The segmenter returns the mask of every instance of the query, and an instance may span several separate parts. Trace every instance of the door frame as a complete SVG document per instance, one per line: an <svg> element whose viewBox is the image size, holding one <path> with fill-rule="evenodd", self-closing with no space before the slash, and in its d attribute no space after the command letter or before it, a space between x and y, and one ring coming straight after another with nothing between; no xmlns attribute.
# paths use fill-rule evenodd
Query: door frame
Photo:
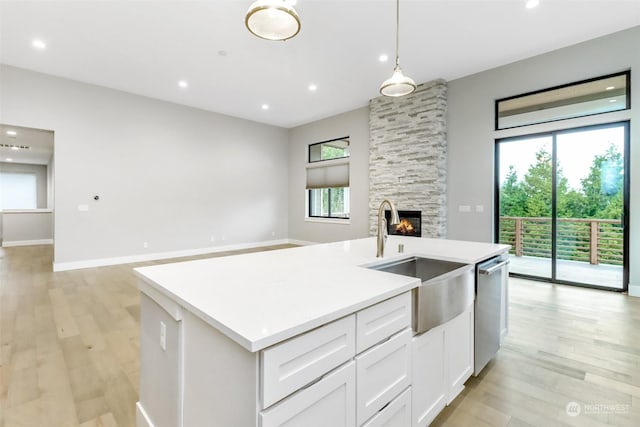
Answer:
<svg viewBox="0 0 640 427"><path fill-rule="evenodd" d="M552 207L551 217L551 278L509 272L510 276L524 278L532 280L620 292L627 292L629 284L629 244L630 240L629 219L630 193L630 120L622 120L613 122L553 130L509 137L498 138L494 140L494 242L498 244L500 235L500 166L499 143L507 141L514 141L547 136L552 138ZM624 170L623 185L623 209L621 223L623 230L623 275L621 288L617 288L556 279L557 246L557 145L557 135L584 131L610 128L623 127L624 131L623 166Z"/></svg>

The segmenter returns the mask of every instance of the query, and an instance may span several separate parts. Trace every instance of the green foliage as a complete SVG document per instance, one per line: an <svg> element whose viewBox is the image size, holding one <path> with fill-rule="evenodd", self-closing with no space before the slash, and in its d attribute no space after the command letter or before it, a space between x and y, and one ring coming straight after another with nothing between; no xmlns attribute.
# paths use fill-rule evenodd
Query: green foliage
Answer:
<svg viewBox="0 0 640 427"><path fill-rule="evenodd" d="M534 219L522 221L522 237L524 255L549 258L551 249L551 222L545 218L551 218L552 186L552 155L542 148L536 155L536 162L530 166L523 178L519 179L515 167L509 166L506 178L501 187L500 198L500 217L521 217ZM594 157L588 174L580 180L580 188L576 189L570 187L560 164L557 168L557 218L592 219L621 219L623 204L623 157L612 144L605 152ZM590 222L558 222L558 259L576 260L589 262L590 232ZM622 264L622 232L619 224L599 223L599 251L601 262L618 265ZM502 219L500 227L500 242L515 245L515 220Z"/></svg>
<svg viewBox="0 0 640 427"><path fill-rule="evenodd" d="M615 146L611 145L604 153L594 158L588 175L581 179L581 189L571 189L566 178L560 164L557 169L557 212L559 217L572 218L620 219L623 205L623 159L621 153L617 152ZM502 186L500 196L500 216L537 217L550 217L552 196L552 155L543 148L536 153L536 162L530 166L523 179L519 180L515 168L510 166L506 179Z"/></svg>

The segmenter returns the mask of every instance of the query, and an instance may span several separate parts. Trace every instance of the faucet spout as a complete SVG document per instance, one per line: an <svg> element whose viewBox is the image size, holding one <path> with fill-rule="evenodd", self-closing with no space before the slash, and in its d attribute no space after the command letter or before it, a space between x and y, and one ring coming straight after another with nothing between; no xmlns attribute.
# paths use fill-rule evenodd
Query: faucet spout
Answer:
<svg viewBox="0 0 640 427"><path fill-rule="evenodd" d="M388 236L387 225L387 221L384 215L384 208L387 204L391 212L390 224L393 225L399 224L400 222L398 211L393 203L386 199L382 201L379 207L378 213L377 232L377 252L376 257L383 257L384 253L385 244Z"/></svg>

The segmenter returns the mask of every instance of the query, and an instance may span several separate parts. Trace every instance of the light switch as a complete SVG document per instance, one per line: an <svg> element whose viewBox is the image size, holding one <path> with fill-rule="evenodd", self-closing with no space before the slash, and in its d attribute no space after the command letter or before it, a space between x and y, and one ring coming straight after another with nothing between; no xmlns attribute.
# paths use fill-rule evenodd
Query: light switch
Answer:
<svg viewBox="0 0 640 427"><path fill-rule="evenodd" d="M87 211L89 210L89 206L85 204L81 204L79 205L78 206L78 211Z"/></svg>
<svg viewBox="0 0 640 427"><path fill-rule="evenodd" d="M467 205L459 205L459 212L463 212L466 213L471 212L471 206Z"/></svg>
<svg viewBox="0 0 640 427"><path fill-rule="evenodd" d="M482 205L476 205L475 209L477 213L483 213L484 211L484 206Z"/></svg>

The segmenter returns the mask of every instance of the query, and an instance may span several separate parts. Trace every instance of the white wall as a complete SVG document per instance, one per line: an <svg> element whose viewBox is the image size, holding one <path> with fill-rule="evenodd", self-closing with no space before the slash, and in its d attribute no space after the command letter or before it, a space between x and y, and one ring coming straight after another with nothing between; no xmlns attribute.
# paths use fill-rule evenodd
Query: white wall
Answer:
<svg viewBox="0 0 640 427"><path fill-rule="evenodd" d="M631 119L631 199L630 224L631 236L630 261L631 285L630 292L640 292L640 146L640 56L637 52L640 45L640 26L628 30L463 78L449 82L448 103L449 178L448 187L448 238L482 241L493 241L494 143L496 138L512 136L522 132L531 133L581 126L591 123L603 123ZM494 132L494 101L501 98L625 70L632 69L631 98L633 110L533 126L524 130L518 129ZM459 213L458 205L470 205L474 207L481 203L485 208L484 213Z"/></svg>
<svg viewBox="0 0 640 427"><path fill-rule="evenodd" d="M289 130L289 238L298 240L316 242L327 242L366 237L368 233L369 149L369 115L368 106L359 109L321 120ZM336 138L350 136L350 224L343 224L316 222L305 220L306 209L305 200L307 145Z"/></svg>
<svg viewBox="0 0 640 427"><path fill-rule="evenodd" d="M51 244L53 241L53 232L52 228L53 222L52 213L50 210L43 209L39 210L5 211L1 214L3 226L3 238L2 247L41 244Z"/></svg>
<svg viewBox="0 0 640 427"><path fill-rule="evenodd" d="M287 238L287 185L288 151L286 130L152 99L3 65L0 69L0 123L53 130L55 134L55 264L152 253L158 253ZM89 212L80 212L77 207L82 204L89 205ZM143 242L148 242L148 249L143 249ZM93 201L94 194L101 200Z"/></svg>

